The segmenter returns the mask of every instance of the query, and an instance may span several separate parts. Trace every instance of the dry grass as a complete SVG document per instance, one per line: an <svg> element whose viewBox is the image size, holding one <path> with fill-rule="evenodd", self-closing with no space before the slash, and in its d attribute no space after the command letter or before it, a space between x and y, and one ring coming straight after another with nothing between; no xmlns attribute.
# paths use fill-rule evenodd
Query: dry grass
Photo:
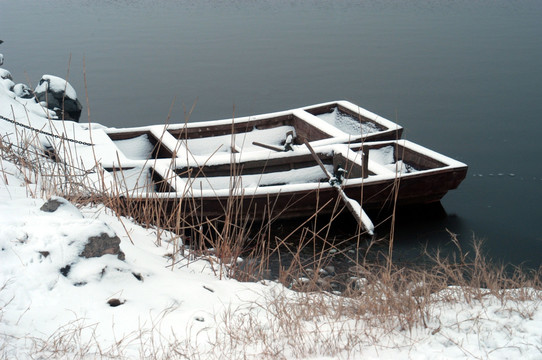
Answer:
<svg viewBox="0 0 542 360"><path fill-rule="evenodd" d="M286 287L271 292L260 301L216 315L217 328L208 330L204 341L199 333L187 339L166 338L159 333L159 318L151 328L139 329L108 348L103 348L94 337L95 325L77 321L60 328L46 339L27 339L33 342L33 356L37 358L128 358L128 350L137 345L139 357L150 359L159 358L200 359L215 358L257 358L272 359L293 357L300 358L319 355L348 357L376 344L391 334L406 338L418 328L434 334L440 331L437 308L450 303L483 304L485 299L497 300L503 310L514 312L527 319L531 318L542 300L541 270L530 270L494 264L484 257L481 244L475 241L470 252L463 251L455 234L449 234L457 250L448 255L426 252L423 266L402 266L392 263L393 239L377 240L390 246L378 256L369 256L370 252L378 251L377 241L367 243L359 227L351 237L341 242L333 238L332 224L339 216L341 204L336 203L336 212L321 225L318 207L313 216L285 233L276 233L277 218L269 217L259 224L240 216L242 200L234 188L223 218L209 219L196 214L197 205L187 196L172 207L164 207L160 198L150 196L143 202L128 201L141 195L137 190L128 188L121 172L115 173L116 185L111 192L106 192L103 172L98 163L90 171L81 169L76 152L65 142L55 148L45 149L34 135L22 132L17 134L17 144L0 137L1 168L4 182L8 180L4 162L15 164L26 185L28 195L36 197L63 196L78 204L103 203L119 215L129 216L140 224L156 228L158 245L165 230L176 232L170 266L174 267L181 258L192 257L205 258L214 265L218 275L246 281L258 281L269 276L270 262L278 260L276 279ZM342 253L354 262L349 275L332 281L339 283L338 289L331 286L328 268L336 253ZM0 346L0 358L7 358L9 351L7 339ZM355 248L352 256L344 251L344 241ZM232 180L238 175L238 169L232 169ZM7 304L0 304L0 322L3 308ZM305 253L313 253L308 261ZM63 161L53 154L62 154Z"/></svg>
<svg viewBox="0 0 542 360"><path fill-rule="evenodd" d="M189 349L194 358L247 358L270 359L304 358L314 356L349 358L372 348L382 346L400 347L413 345L411 340L417 332L433 335L445 330L439 318L442 308L452 308L460 303L463 309L472 306L482 306L482 315L486 306L498 304L499 311L517 314L525 319L531 319L542 301L540 271L523 271L519 268L509 269L489 263L482 254L480 242L475 242L472 259L458 251L461 256L457 258L425 254L434 262L421 268L411 268L397 267L385 260L381 265L372 263L359 264L359 276L352 279L351 286L340 297L319 289L319 282L313 278L307 278L300 288L305 291L291 292L278 287L258 303L250 304L243 308L231 309L217 318L218 327L209 346ZM479 314L473 319L458 320L457 326L482 326L484 316Z"/></svg>

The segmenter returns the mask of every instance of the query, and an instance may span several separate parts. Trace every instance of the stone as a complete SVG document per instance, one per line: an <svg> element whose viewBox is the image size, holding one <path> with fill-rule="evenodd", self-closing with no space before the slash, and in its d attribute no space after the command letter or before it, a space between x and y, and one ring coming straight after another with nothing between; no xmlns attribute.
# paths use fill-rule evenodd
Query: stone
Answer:
<svg viewBox="0 0 542 360"><path fill-rule="evenodd" d="M50 199L44 203L41 207L40 210L46 212L51 212L49 213L55 212L58 208L64 204L65 203L61 201L56 199Z"/></svg>
<svg viewBox="0 0 542 360"><path fill-rule="evenodd" d="M324 269L328 274L333 275L335 274L335 267L331 265L329 265L324 268Z"/></svg>
<svg viewBox="0 0 542 360"><path fill-rule="evenodd" d="M6 79L11 80L13 80L13 78L11 74L8 70L2 69L0 69L0 78L6 80Z"/></svg>
<svg viewBox="0 0 542 360"><path fill-rule="evenodd" d="M81 219L85 217L81 213L77 208L77 207L64 198L58 197L54 197L47 200L40 208L41 211L51 213L57 212L61 212L63 214L58 216L74 218L75 219Z"/></svg>
<svg viewBox="0 0 542 360"><path fill-rule="evenodd" d="M81 252L80 257L89 258L96 257L100 257L108 254L117 255L117 259L124 260L126 255L120 250L120 238L116 235L112 237L106 233L102 233L98 236L93 236L89 238L87 243L83 251Z"/></svg>
<svg viewBox="0 0 542 360"><path fill-rule="evenodd" d="M144 279L141 273L138 273L132 272L132 275L139 281L143 282L144 280Z"/></svg>
<svg viewBox="0 0 542 360"><path fill-rule="evenodd" d="M19 83L14 86L13 91L16 95L18 97L26 99L34 98L34 93L32 89L26 85L24 84Z"/></svg>
<svg viewBox="0 0 542 360"><path fill-rule="evenodd" d="M60 273L65 277L67 277L71 269L71 265L67 264L69 265L67 265L60 269Z"/></svg>
<svg viewBox="0 0 542 360"><path fill-rule="evenodd" d="M106 302L112 307L116 307L121 305L125 303L127 301L123 300L122 300L114 298L112 299L110 299Z"/></svg>
<svg viewBox="0 0 542 360"><path fill-rule="evenodd" d="M61 119L68 120L72 120L78 123L82 110L82 106L78 99L74 89L65 79L50 75L43 75L38 85L34 91L37 101L41 103L49 109L55 111L56 115Z"/></svg>
<svg viewBox="0 0 542 360"><path fill-rule="evenodd" d="M109 254L116 255L118 259L123 260L125 259L125 254L120 249L120 244L121 240L117 235L111 236L104 231L97 236L91 236L87 239L86 244L83 250L78 256L86 258L99 257ZM61 216L68 216L76 218L83 218L83 216L76 207L65 199L61 198L53 198L48 200L41 206L40 210L46 212L52 213L58 211L62 212Z"/></svg>

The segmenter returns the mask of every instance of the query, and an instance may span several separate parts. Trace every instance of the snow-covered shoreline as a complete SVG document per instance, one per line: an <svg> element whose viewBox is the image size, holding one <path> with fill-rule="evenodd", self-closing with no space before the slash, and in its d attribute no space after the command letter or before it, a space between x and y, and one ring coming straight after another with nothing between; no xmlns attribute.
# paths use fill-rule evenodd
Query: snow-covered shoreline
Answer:
<svg viewBox="0 0 542 360"><path fill-rule="evenodd" d="M433 302L430 309L432 316L425 325L417 324L413 329L402 329L390 320L390 327L376 325L362 317L334 316L332 311L319 311L316 305L306 313L299 311L307 301L327 305L325 309L334 309L345 300L330 294L298 294L275 283L243 283L219 276L219 271L206 259L178 258L173 267L170 256L179 249L178 239L172 234L160 232L160 246L156 229L145 229L124 218L119 218L103 206L77 207L66 202L52 213L40 210L47 196L23 171L24 167L8 157L1 157L0 207L0 359L51 358L293 358L328 359L358 358L431 359L509 358L540 359L542 355L542 312L540 305L542 297L538 291L532 290L533 296L504 303L490 293L479 300L452 299L456 294L452 288L434 295L445 300ZM0 85L0 115L39 129L59 128L76 133L88 125L73 123L66 127L61 122L47 119L47 111L32 99L24 99L12 92L12 79L2 78ZM125 260L109 254L94 258L83 258L78 255L89 238L101 233L119 236ZM1 144L29 147L21 134L34 135L0 119ZM69 264L70 272L61 272ZM116 307L108 302L117 299ZM296 321L289 324L287 315Z"/></svg>

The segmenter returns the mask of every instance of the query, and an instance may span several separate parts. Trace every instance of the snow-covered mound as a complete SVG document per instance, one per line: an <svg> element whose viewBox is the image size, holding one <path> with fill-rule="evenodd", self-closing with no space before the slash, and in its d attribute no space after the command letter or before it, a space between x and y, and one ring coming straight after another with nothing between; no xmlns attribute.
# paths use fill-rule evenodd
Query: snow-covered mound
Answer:
<svg viewBox="0 0 542 360"><path fill-rule="evenodd" d="M181 258L175 267L171 269L171 254L175 253L172 235L164 234L161 240L164 246L157 246L156 232L142 228L123 218L125 228L113 214L100 207L77 208L61 198L54 198L62 204L53 212L44 209L45 200L27 197L27 189L16 175L17 167L4 161L4 173L0 185L0 358L26 358L32 354L40 353L40 348L54 334L66 341L66 357L75 356L81 343L90 342L108 349L115 346L115 340L124 339L123 354L128 359L141 357L138 331L147 332L169 343L176 338L187 338L187 331L197 331L216 326L215 316L229 306L236 306L247 300L253 300L261 291L262 285L241 283L231 280L219 280L206 261L193 261L188 268L188 259ZM101 235L118 236L125 261L114 254L88 258L81 256L90 239ZM70 343L70 331L78 331L81 342ZM93 346L88 353L95 354L100 350Z"/></svg>

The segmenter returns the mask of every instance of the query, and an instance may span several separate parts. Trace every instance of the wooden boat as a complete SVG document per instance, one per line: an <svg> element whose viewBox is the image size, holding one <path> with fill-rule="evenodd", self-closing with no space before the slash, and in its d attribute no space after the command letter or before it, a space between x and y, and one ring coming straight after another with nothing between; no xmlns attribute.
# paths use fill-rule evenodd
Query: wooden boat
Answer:
<svg viewBox="0 0 542 360"><path fill-rule="evenodd" d="M338 198L358 201L365 209L389 207L397 200L398 205L439 201L448 191L457 187L466 175L467 165L405 140L399 140L403 128L347 101L336 101L287 111L235 119L123 129L105 128L104 132L116 150L114 154L99 154L101 164L105 170L105 183L112 183L113 193L124 198L129 206L142 206L156 201L164 210L164 214L181 211L183 218L212 219L234 214L236 218L268 219L312 216L315 212L328 213L342 206Z"/></svg>
<svg viewBox="0 0 542 360"><path fill-rule="evenodd" d="M182 206L182 212L194 217L219 218L233 208L238 217L249 216L256 219L281 217L285 218L310 216L317 211L328 213L333 211L337 197L335 184L330 183L309 151L300 147L288 153L269 152L267 158L220 164L198 164L194 162L173 166L166 160L156 160L148 167L145 191L132 193L129 201L142 204L152 199L157 200L170 211L178 206ZM397 205L435 202L440 200L448 191L457 187L466 175L467 165L405 140L396 140L349 145L328 145L315 148L317 155L329 172L333 174L348 197L361 203L365 209L389 207L393 205L397 190Z"/></svg>

